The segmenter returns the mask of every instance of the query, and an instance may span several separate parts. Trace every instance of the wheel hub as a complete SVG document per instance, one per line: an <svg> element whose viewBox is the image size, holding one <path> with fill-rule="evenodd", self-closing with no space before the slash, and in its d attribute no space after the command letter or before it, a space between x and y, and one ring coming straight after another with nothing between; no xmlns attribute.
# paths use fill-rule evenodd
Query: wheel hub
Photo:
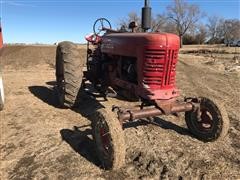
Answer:
<svg viewBox="0 0 240 180"><path fill-rule="evenodd" d="M211 129L213 126L213 117L211 113L208 109L204 108L201 108L199 114L200 112L200 118L198 118L197 124L200 130L203 131L207 131L211 130Z"/></svg>

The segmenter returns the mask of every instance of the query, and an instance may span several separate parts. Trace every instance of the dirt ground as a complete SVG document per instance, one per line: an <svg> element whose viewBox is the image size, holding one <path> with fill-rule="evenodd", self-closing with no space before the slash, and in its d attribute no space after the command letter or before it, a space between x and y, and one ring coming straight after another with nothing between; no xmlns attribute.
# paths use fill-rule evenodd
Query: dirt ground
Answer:
<svg viewBox="0 0 240 180"><path fill-rule="evenodd" d="M0 179L103 179L240 179L240 96L239 49L231 48L191 46L184 47L181 52L177 69L177 85L181 92L181 97L202 95L210 98L214 98L224 102L231 123L229 133L224 141L215 143L204 143L192 137L186 127L183 113L180 117L162 116L155 119L154 124L150 124L143 120L125 125L124 131L127 150L126 161L126 166L117 171L106 171L102 169L96 155L94 145L92 140L90 122L88 118L91 113L104 106L109 107L114 104L133 105L117 99L109 99L106 103L100 99L95 99L83 94L81 100L80 106L72 110L58 108L56 94L54 89L55 81L54 63L55 59L55 46L10 46L5 48L1 57L1 66L3 66L6 102L4 111L0 112L0 150L1 154L0 161ZM205 52L201 51L195 52L189 51L202 49L216 49L220 51ZM82 46L80 50L85 58L85 51Z"/></svg>

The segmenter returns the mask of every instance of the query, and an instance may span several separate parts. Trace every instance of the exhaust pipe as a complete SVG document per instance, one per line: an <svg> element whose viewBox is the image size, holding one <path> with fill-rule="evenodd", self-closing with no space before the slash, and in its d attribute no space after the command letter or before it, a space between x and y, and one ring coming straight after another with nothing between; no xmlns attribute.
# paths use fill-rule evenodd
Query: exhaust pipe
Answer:
<svg viewBox="0 0 240 180"><path fill-rule="evenodd" d="M144 32L147 32L151 27L151 7L149 5L149 0L145 0L145 5L142 9L142 28Z"/></svg>

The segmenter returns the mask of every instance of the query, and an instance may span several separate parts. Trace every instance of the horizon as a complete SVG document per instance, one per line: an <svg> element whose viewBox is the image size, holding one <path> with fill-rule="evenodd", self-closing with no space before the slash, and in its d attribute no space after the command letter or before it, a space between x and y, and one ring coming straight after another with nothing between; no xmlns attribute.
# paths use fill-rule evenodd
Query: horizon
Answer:
<svg viewBox="0 0 240 180"><path fill-rule="evenodd" d="M116 28L121 18L126 17L128 13L133 11L139 13L140 15L144 2L143 0L119 1L101 0L103 1L90 0L88 1L84 0L80 1L74 0L67 1L61 0L62 1L50 0L49 1L43 0L42 1L36 0L9 0L7 1L1 0L1 13L0 11L4 42L7 44L21 43L28 44L54 44L54 43L66 40L83 44L87 42L84 39L85 35L92 33L92 25L97 18L102 17L108 18L114 28ZM219 16L226 19L240 19L239 7L240 3L238 0L222 1L210 0L198 1L200 0L191 0L186 2L197 4L203 12L207 13L210 16ZM166 11L166 7L174 3L172 1L162 0L151 0L150 4L152 8L152 14L154 15L162 13ZM200 20L206 23L206 17Z"/></svg>

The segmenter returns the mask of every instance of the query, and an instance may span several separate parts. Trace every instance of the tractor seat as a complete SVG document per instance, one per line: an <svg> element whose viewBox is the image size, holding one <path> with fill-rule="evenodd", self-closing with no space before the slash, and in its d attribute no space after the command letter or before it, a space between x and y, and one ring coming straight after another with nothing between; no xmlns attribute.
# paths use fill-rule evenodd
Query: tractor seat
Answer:
<svg viewBox="0 0 240 180"><path fill-rule="evenodd" d="M85 38L87 41L92 43L93 44L97 44L101 41L101 37L97 35L93 34L88 34L90 35L86 35Z"/></svg>

